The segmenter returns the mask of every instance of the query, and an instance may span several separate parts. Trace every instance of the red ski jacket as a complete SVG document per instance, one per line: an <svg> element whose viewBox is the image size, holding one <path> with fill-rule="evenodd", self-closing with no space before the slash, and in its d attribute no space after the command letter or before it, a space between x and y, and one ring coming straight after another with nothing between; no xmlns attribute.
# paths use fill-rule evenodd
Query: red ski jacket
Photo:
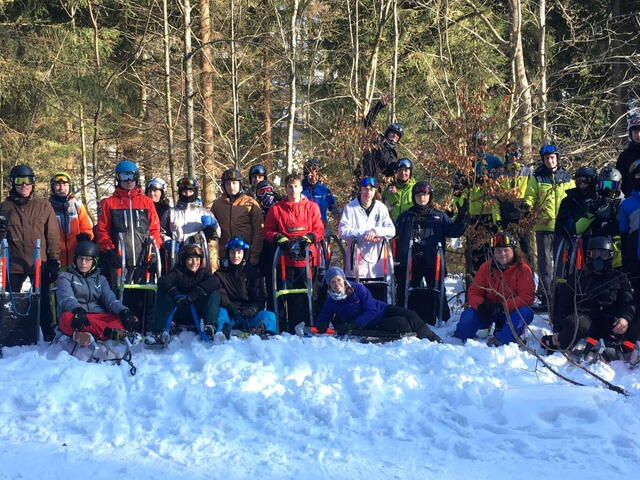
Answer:
<svg viewBox="0 0 640 480"><path fill-rule="evenodd" d="M272 206L267 214L264 225L264 239L268 242L275 242L275 238L278 233L286 235L290 240L311 233L315 236L316 242L322 240L324 236L324 226L319 208L317 204L302 196L301 200L295 203L285 199ZM305 260L294 260L287 253L284 257L286 266L305 267ZM313 244L310 249L312 265L318 265L320 256L317 246Z"/></svg>
<svg viewBox="0 0 640 480"><path fill-rule="evenodd" d="M481 265L469 289L468 296L469 305L476 310L480 304L486 301L503 304L502 296L506 297L509 313L523 306L531 306L535 298L534 276L530 267L521 260L515 262L502 271L497 268L491 259Z"/></svg>

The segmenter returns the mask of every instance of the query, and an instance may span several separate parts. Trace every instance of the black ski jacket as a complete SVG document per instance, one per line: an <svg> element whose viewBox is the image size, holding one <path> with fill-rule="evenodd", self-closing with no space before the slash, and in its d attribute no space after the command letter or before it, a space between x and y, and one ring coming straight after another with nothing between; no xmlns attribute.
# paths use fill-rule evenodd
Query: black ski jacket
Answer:
<svg viewBox="0 0 640 480"><path fill-rule="evenodd" d="M207 271L205 267L201 268L195 273L188 270L182 265L178 265L169 272L159 278L158 283L159 295L163 294L176 295L176 294L187 295L191 302L196 302L202 297L207 297L212 293L220 289L221 285L219 279L213 274Z"/></svg>
<svg viewBox="0 0 640 480"><path fill-rule="evenodd" d="M585 216L596 211L595 210L597 196L594 188L583 194L577 187L566 190L566 195L561 201L555 223L555 234L570 237L576 234L576 221L580 218Z"/></svg>
<svg viewBox="0 0 640 480"><path fill-rule="evenodd" d="M220 306L229 309L237 309L241 307L254 307L256 311L264 309L266 297L262 277L259 272L258 268L244 262L238 266L228 263L217 270L215 274L223 287L220 292L221 296ZM227 263L226 259L223 263Z"/></svg>
<svg viewBox="0 0 640 480"><path fill-rule="evenodd" d="M633 189L633 181L632 177L629 173L629 168L634 161L640 159L640 144L630 141L627 147L618 157L615 168L621 172L622 176L622 182L621 189L625 196L628 197Z"/></svg>

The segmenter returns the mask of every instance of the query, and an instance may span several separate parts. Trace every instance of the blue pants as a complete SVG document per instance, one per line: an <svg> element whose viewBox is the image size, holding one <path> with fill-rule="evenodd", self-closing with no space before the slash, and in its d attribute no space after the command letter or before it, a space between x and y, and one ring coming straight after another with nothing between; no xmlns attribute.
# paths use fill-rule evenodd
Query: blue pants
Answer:
<svg viewBox="0 0 640 480"><path fill-rule="evenodd" d="M227 309L223 307L220 307L218 312L217 331L220 332L225 323L229 323L232 328L246 331L264 324L265 331L276 332L276 320L275 313L267 310L261 310L254 316L250 318L242 317L237 317L231 318Z"/></svg>
<svg viewBox="0 0 640 480"><path fill-rule="evenodd" d="M513 335L510 326L506 321L504 313L495 313L490 322L486 324L482 321L477 311L472 308L468 308L462 313L453 336L465 341L470 338L474 337L479 329L491 327L491 323L496 323L496 330L495 337L503 343L509 343L516 340ZM531 323L535 314L531 308L524 306L512 311L509 315L515 331L520 335L524 334L525 326Z"/></svg>

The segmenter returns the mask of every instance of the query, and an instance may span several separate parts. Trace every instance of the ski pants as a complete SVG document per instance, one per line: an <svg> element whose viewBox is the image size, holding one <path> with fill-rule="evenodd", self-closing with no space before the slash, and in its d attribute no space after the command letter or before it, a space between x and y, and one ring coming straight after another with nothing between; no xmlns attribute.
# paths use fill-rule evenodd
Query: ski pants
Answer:
<svg viewBox="0 0 640 480"><path fill-rule="evenodd" d="M147 328L153 333L160 333L164 331L168 317L176 306L175 299L164 291L158 291L156 298L156 303L153 323ZM198 298L194 304L198 318L197 320L203 319L205 325L215 326L218 315L220 300L220 293L216 291L209 295ZM190 302L184 302L179 305L173 316L173 323L190 327L195 326Z"/></svg>
<svg viewBox="0 0 640 480"><path fill-rule="evenodd" d="M506 344L516 340L506 319L504 313L495 313L488 323L483 322L480 316L476 310L472 308L468 308L462 313L453 336L459 338L464 341L475 336L478 330L485 328L490 328L492 323L496 323L496 329L495 338ZM533 310L529 307L524 306L518 308L510 313L509 317L516 333L520 336L524 333L525 326L532 322L534 315Z"/></svg>
<svg viewBox="0 0 640 480"><path fill-rule="evenodd" d="M553 293L551 289L553 279L554 265L554 257L560 243L561 237L550 231L536 231L535 236L537 251L537 268L539 279L538 290L537 295L544 304L549 303Z"/></svg>
<svg viewBox="0 0 640 480"><path fill-rule="evenodd" d="M577 343L581 339L589 337L606 340L621 341L627 340L635 343L640 337L640 323L633 320L629 322L629 326L625 334L620 335L613 333L613 319L594 318L584 314L568 316L560 320L558 336L559 344L560 348L566 349L572 346L572 343ZM575 342L573 341L575 335Z"/></svg>
<svg viewBox="0 0 640 480"><path fill-rule="evenodd" d="M405 308L392 305L388 305L385 309L382 317L377 321L369 324L364 328L369 329L387 331L398 333L404 333L415 332L417 337L421 339L428 339L433 341L436 338L434 333L426 323L422 320L418 314L411 310Z"/></svg>
<svg viewBox="0 0 640 480"><path fill-rule="evenodd" d="M50 296L50 285L46 279L48 278L45 262L41 263L41 273L40 308L40 315L39 322L42 329L43 335L45 341L50 341L55 337L53 313L51 309ZM20 292L23 284L27 277L29 277L33 288L34 277L31 275L12 273L8 276L12 292Z"/></svg>
<svg viewBox="0 0 640 480"><path fill-rule="evenodd" d="M222 307L218 310L217 325L217 331L220 332L225 324L229 324L233 328L245 331L249 331L253 328L264 326L265 330L271 332L276 332L276 318L275 313L267 310L262 310L252 317L230 317L229 312L226 308Z"/></svg>
<svg viewBox="0 0 640 480"><path fill-rule="evenodd" d="M91 333L96 339L105 340L104 332L105 328L125 330L125 328L118 316L111 313L106 313L87 313L89 324L82 328L81 331ZM72 326L72 321L74 314L71 312L63 312L59 319L59 330L66 335L71 336L73 335L74 330Z"/></svg>

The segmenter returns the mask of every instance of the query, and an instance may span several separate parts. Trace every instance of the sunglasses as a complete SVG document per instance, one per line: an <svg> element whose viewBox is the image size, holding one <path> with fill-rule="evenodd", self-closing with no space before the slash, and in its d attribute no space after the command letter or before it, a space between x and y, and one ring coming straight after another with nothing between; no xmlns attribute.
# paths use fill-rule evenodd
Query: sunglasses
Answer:
<svg viewBox="0 0 640 480"><path fill-rule="evenodd" d="M192 179L183 179L178 182L178 188L181 189L190 189L195 190L197 187L197 181L196 181Z"/></svg>
<svg viewBox="0 0 640 480"><path fill-rule="evenodd" d="M589 257L592 259L596 259L609 260L613 258L614 254L614 252L609 250L601 249L594 249L589 251Z"/></svg>
<svg viewBox="0 0 640 480"><path fill-rule="evenodd" d="M514 247L515 243L513 239L510 235L496 235L491 238L490 242L491 248L502 247Z"/></svg>
<svg viewBox="0 0 640 480"><path fill-rule="evenodd" d="M29 177L28 176L24 177L15 177L13 180L13 184L17 186L24 185L33 185L34 181L33 177Z"/></svg>
<svg viewBox="0 0 640 480"><path fill-rule="evenodd" d="M136 173L134 172L123 172L118 174L118 180L123 181L135 181L136 177Z"/></svg>
<svg viewBox="0 0 640 480"><path fill-rule="evenodd" d="M364 177L361 181L360 185L364 187L377 187L377 182L375 178L371 177Z"/></svg>
<svg viewBox="0 0 640 480"><path fill-rule="evenodd" d="M598 185L600 190L607 190L614 191L618 190L620 186L620 182L616 181L608 180L601 180Z"/></svg>

